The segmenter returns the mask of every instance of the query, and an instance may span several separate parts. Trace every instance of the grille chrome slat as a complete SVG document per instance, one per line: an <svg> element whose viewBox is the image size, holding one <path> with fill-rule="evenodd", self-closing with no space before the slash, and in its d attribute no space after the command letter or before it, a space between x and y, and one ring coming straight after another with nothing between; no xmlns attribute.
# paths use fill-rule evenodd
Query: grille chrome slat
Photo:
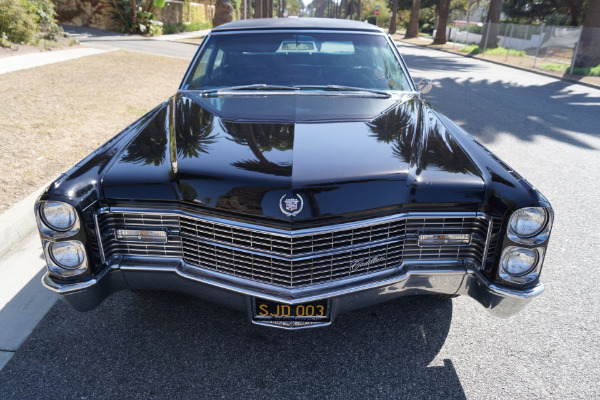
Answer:
<svg viewBox="0 0 600 400"><path fill-rule="evenodd" d="M177 257L194 267L215 271L254 281L291 288L365 275L400 266L405 261L453 261L470 260L482 266L488 238L489 221L480 217L433 216L424 218L407 217L369 224L366 220L354 226L348 224L337 230L325 231L321 229L312 233L277 232L256 226L219 222L183 214L164 214L149 212L112 212L98 214L97 219L105 259L118 255ZM114 230L131 228L168 230L168 243L145 243L119 242L115 239ZM471 244L459 246L435 246L419 247L417 237L425 232L442 234L459 232L472 234Z"/></svg>

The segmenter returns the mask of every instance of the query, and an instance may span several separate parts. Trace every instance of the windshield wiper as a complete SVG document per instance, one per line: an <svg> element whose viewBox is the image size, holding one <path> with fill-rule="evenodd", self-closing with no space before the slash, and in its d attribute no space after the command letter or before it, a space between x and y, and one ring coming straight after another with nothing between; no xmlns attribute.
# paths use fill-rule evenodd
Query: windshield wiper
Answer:
<svg viewBox="0 0 600 400"><path fill-rule="evenodd" d="M366 92L376 94L384 96L388 98L392 96L389 92L382 90L364 88L340 85L299 85L295 88L302 89L318 89L334 91L345 91Z"/></svg>
<svg viewBox="0 0 600 400"><path fill-rule="evenodd" d="M206 90L202 92L203 97L213 93L217 94L230 91L256 90L299 90L299 87L279 85L259 84L251 84L249 85L245 85L235 86L220 88Z"/></svg>

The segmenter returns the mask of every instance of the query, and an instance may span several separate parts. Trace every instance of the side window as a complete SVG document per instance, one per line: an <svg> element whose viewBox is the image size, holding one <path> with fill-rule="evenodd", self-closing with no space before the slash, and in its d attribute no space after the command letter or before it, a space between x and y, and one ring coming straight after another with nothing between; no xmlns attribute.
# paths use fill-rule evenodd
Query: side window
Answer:
<svg viewBox="0 0 600 400"><path fill-rule="evenodd" d="M390 48L386 48L379 50L383 53L382 55L383 61L386 67L384 68L388 83L391 89L400 90L404 90L404 79L403 74L398 62Z"/></svg>
<svg viewBox="0 0 600 400"><path fill-rule="evenodd" d="M223 50L219 49L216 55L212 69L214 70L222 66L223 62L224 54Z"/></svg>
<svg viewBox="0 0 600 400"><path fill-rule="evenodd" d="M214 50L214 45L209 45L205 50L196 67L189 83L194 82L202 76L205 75L207 69L208 63Z"/></svg>

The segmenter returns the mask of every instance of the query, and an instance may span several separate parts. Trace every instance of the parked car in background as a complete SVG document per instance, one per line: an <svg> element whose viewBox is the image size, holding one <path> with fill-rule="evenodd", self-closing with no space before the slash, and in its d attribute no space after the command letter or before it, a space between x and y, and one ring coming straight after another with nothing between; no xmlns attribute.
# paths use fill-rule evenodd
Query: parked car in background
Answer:
<svg viewBox="0 0 600 400"><path fill-rule="evenodd" d="M90 310L115 291L149 289L183 292L247 312L252 323L290 329L329 325L340 313L406 295L469 296L497 316L511 316L544 290L540 275L554 216L550 204L534 187L449 119L430 106L420 95L431 86L427 81L414 85L399 51L389 36L373 25L353 21L301 18L245 20L219 26L204 39L176 94L124 130L57 179L39 198L35 210L48 269L42 283L77 310Z"/></svg>

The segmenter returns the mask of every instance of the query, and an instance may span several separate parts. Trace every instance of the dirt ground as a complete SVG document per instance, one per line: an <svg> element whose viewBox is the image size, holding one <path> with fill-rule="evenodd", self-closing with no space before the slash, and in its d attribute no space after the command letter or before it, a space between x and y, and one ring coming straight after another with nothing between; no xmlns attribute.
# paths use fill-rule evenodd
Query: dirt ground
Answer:
<svg viewBox="0 0 600 400"><path fill-rule="evenodd" d="M59 36L54 40L48 40L40 39L38 44L31 43L29 44L14 44L9 48L0 46L0 58L8 56L39 52L48 51L57 51L70 48L79 44L75 39L65 36Z"/></svg>
<svg viewBox="0 0 600 400"><path fill-rule="evenodd" d="M472 55L459 51L464 45L457 46L452 44L437 45L433 45L431 40L419 38L413 39L404 39L402 34L396 34L392 36L394 40L405 42L412 44L451 52L465 56L486 60L490 60L504 64L522 67L523 68L533 69L560 77L564 77L583 82L593 84L600 86L600 77L575 75L542 69L538 66L551 62L540 58L536 60L532 57L528 57L497 55L482 54Z"/></svg>
<svg viewBox="0 0 600 400"><path fill-rule="evenodd" d="M128 125L175 93L189 61L125 51L115 51L41 67L0 75L0 202L0 213L44 184L55 178Z"/></svg>

